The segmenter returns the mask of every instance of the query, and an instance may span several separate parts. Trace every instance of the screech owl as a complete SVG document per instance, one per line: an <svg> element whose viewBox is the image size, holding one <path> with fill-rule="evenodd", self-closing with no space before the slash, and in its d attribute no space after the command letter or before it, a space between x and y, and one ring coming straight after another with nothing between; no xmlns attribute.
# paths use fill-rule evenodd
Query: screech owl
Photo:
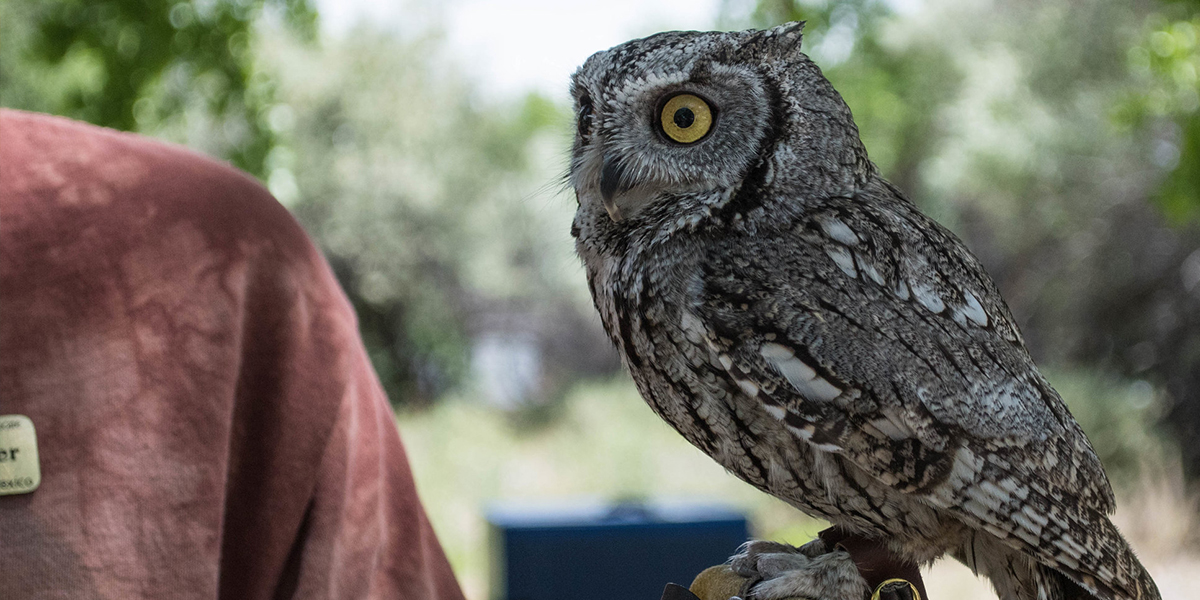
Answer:
<svg viewBox="0 0 1200 600"><path fill-rule="evenodd" d="M924 565L948 553L991 580L1001 598L1158 599L1157 587L1108 517L1115 505L1111 487L1087 438L1030 358L1014 320L991 279L960 240L923 214L870 163L847 105L801 49L801 23L763 31L662 33L594 54L571 78L578 126L569 177L579 203L572 230L602 322L649 406L687 439L744 481L857 535L880 540L895 556ZM759 542L734 561L764 577L753 593L765 600L793 595L853 597L869 593L863 584L830 588L803 551Z"/></svg>

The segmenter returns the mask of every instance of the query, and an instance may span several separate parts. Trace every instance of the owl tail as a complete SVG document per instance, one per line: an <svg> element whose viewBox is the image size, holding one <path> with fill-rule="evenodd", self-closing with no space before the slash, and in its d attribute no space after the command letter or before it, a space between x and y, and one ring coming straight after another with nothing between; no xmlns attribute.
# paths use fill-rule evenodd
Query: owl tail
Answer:
<svg viewBox="0 0 1200 600"><path fill-rule="evenodd" d="M1094 594L1059 571L1044 565L1037 565L1037 598L1048 600L1162 600L1157 587L1150 576L1143 569L1133 585L1131 590L1114 590L1102 587Z"/></svg>
<svg viewBox="0 0 1200 600"><path fill-rule="evenodd" d="M1064 564L1070 556L1063 556L1054 568L1043 564L1036 564L1039 594L1037 598L1071 600L1075 599L1122 600L1161 600L1161 595L1155 583L1123 537L1106 520L1105 524L1111 528L1111 535L1104 538L1107 546L1093 555L1106 557L1103 563L1091 563L1090 568L1079 566L1072 568ZM1118 572L1123 576L1114 576Z"/></svg>
<svg viewBox="0 0 1200 600"><path fill-rule="evenodd" d="M976 536L971 546L954 553L955 557L979 574L986 576L992 583L1000 600L1161 600L1157 586L1127 546L1122 550L1129 555L1121 558L1120 562L1126 562L1129 584L1116 587L1095 577L1069 569L1060 570L1040 563L1031 556L1010 547L997 540Z"/></svg>
<svg viewBox="0 0 1200 600"><path fill-rule="evenodd" d="M1036 565L1035 585L1036 597L1040 600L1096 600L1101 597L1096 596L1089 592L1066 576L1052 568L1041 565Z"/></svg>

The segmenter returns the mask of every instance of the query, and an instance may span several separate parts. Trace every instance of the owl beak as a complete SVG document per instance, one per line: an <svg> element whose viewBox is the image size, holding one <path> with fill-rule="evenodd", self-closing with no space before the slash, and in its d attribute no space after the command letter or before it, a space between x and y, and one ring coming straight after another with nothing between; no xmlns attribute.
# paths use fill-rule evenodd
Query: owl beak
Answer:
<svg viewBox="0 0 1200 600"><path fill-rule="evenodd" d="M627 173L620 160L612 157L606 157L603 163L600 176L600 191L603 205L612 220L617 223L624 218L615 200L617 196L633 187L628 178Z"/></svg>

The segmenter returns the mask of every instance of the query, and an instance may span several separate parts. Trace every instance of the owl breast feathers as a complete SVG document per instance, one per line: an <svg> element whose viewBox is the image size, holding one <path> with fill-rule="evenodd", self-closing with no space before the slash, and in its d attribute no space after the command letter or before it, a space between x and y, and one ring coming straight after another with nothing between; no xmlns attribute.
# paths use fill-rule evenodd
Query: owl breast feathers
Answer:
<svg viewBox="0 0 1200 600"><path fill-rule="evenodd" d="M687 439L745 481L809 514L883 541L898 555L924 564L948 552L991 580L1002 598L1158 599L1157 588L1107 516L1115 508L1112 491L1094 451L1060 398L1032 363L1017 327L991 279L960 240L924 215L870 164L846 104L801 49L800 25L729 33L671 32L633 41L590 57L571 80L578 121L570 177L580 202L572 230L602 320L648 404Z"/></svg>

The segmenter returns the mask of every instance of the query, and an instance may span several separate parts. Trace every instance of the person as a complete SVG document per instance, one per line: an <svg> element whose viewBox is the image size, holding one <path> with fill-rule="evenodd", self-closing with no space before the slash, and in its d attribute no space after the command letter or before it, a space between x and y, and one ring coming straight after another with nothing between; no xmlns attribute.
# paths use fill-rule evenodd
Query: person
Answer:
<svg viewBox="0 0 1200 600"><path fill-rule="evenodd" d="M352 310L326 262L290 214L254 179L224 164L167 144L55 117L0 110L0 415L22 415L32 424L41 483L34 490L0 489L0 598L171 598L204 599L359 598L462 599L462 593L421 506L387 399L367 359Z"/></svg>

